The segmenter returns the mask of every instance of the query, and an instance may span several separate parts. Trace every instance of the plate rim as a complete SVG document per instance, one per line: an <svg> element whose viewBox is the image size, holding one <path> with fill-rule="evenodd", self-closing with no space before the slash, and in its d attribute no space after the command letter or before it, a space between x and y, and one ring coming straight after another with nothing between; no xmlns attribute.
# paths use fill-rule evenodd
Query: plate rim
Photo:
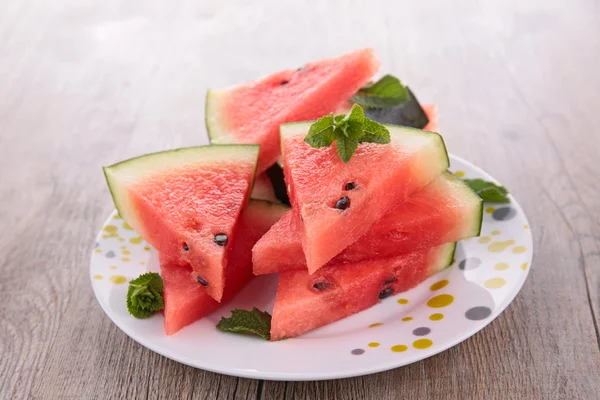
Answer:
<svg viewBox="0 0 600 400"><path fill-rule="evenodd" d="M309 373L292 373L286 372L282 373L262 372L255 370L214 367L209 364L203 364L201 359L193 361L172 356L155 345L150 341L145 341L136 337L122 325L110 309L101 300L95 287L92 269L94 254L93 248L90 255L89 277L94 295L102 310L117 327L130 338L142 346L166 358L191 367L215 373L241 378L277 381L316 381L357 377L383 372L413 364L444 352L478 333L499 317L514 300L523 288L532 267L535 251L533 236L529 220L520 204L510 193L511 206L515 207L520 213L529 227L531 240L531 249L529 253L529 267L523 272L524 276L517 288L495 307L494 311L480 326L467 330L456 338L443 343L442 345L413 358L408 363L401 360L384 362L377 366L362 366L337 372L313 374ZM490 176L496 183L500 183L483 169L464 159L452 153L447 153L450 160L462 163L480 174ZM109 216L102 226L106 225L112 216Z"/></svg>

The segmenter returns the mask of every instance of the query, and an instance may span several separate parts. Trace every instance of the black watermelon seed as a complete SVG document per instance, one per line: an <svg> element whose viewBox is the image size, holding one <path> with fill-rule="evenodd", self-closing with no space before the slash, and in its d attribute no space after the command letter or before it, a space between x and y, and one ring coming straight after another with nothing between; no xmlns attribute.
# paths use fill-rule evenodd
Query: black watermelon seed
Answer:
<svg viewBox="0 0 600 400"><path fill-rule="evenodd" d="M321 281L323 282L318 282L313 285L313 288L319 291L325 290L331 287L333 285L329 282Z"/></svg>
<svg viewBox="0 0 600 400"><path fill-rule="evenodd" d="M223 233L216 234L213 240L214 243L220 246L224 246L227 245L228 241L228 239L227 235Z"/></svg>
<svg viewBox="0 0 600 400"><path fill-rule="evenodd" d="M346 190L353 190L356 186L357 185L353 182L350 182L346 184L344 188Z"/></svg>
<svg viewBox="0 0 600 400"><path fill-rule="evenodd" d="M284 81L286 80L280 82L281 87L282 86L286 85L290 82L288 81Z"/></svg>
<svg viewBox="0 0 600 400"><path fill-rule="evenodd" d="M384 299L392 295L393 295L394 291L393 288L389 288L382 290L379 294L378 298L380 299Z"/></svg>
<svg viewBox="0 0 600 400"><path fill-rule="evenodd" d="M183 247L184 251L189 251L189 247L187 243L184 242Z"/></svg>
<svg viewBox="0 0 600 400"><path fill-rule="evenodd" d="M384 286L394 283L397 279L398 278L393 277L384 281Z"/></svg>
<svg viewBox="0 0 600 400"><path fill-rule="evenodd" d="M198 277L196 278L198 282L202 285L206 287L207 285L208 287L208 282L201 277L200 276L196 276Z"/></svg>
<svg viewBox="0 0 600 400"><path fill-rule="evenodd" d="M335 206L336 209L343 210L347 209L350 205L350 201L349 197L345 196L343 197L341 197L337 202Z"/></svg>

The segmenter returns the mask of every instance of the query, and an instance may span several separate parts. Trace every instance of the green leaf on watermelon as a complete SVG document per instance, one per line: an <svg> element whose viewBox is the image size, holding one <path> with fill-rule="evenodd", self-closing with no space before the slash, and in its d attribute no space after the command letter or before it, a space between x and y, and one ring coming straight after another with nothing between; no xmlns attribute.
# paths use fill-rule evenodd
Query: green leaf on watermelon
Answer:
<svg viewBox="0 0 600 400"><path fill-rule="evenodd" d="M345 163L348 162L358 147L359 141L352 137L341 137L336 140L336 146L337 152L340 157Z"/></svg>
<svg viewBox="0 0 600 400"><path fill-rule="evenodd" d="M365 107L382 108L394 107L408 101L410 98L407 88L401 83L399 79L391 75L386 75L376 82L368 84L362 87L350 100L355 103Z"/></svg>
<svg viewBox="0 0 600 400"><path fill-rule="evenodd" d="M504 187L496 184L492 182L486 181L482 179L464 179L463 181L480 197L486 202L504 203L508 203L511 201L508 197L508 190Z"/></svg>
<svg viewBox="0 0 600 400"><path fill-rule="evenodd" d="M390 134L385 126L369 119L365 117L363 109L358 104L354 104L348 115L341 114L334 117L332 114L324 116L312 124L307 135L303 140L313 148L328 147L335 140L337 152L343 162L348 162L357 149L360 142L367 142L385 144L390 142Z"/></svg>
<svg viewBox="0 0 600 400"><path fill-rule="evenodd" d="M141 319L148 318L155 312L164 308L163 291L163 281L158 273L148 272L131 281L130 281L126 299L127 308L130 314L136 318Z"/></svg>
<svg viewBox="0 0 600 400"><path fill-rule="evenodd" d="M232 315L228 318L222 317L217 325L217 329L223 331L241 333L258 335L266 340L270 340L271 316L268 312L263 312L254 307L252 311L237 309L231 311Z"/></svg>
<svg viewBox="0 0 600 400"><path fill-rule="evenodd" d="M334 139L334 122L333 113L322 117L312 124L310 128L308 133L303 140L313 148L326 147L330 146Z"/></svg>
<svg viewBox="0 0 600 400"><path fill-rule="evenodd" d="M361 143L366 142L382 144L390 143L390 134L386 127L378 122L366 119L364 126L364 136L360 139Z"/></svg>

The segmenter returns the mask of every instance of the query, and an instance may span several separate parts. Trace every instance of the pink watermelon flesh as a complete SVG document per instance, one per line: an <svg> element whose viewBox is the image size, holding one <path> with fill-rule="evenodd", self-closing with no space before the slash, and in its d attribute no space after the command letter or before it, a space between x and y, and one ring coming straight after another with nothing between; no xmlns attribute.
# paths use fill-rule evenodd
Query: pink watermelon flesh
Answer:
<svg viewBox="0 0 600 400"><path fill-rule="evenodd" d="M364 49L334 58L307 64L303 68L285 70L275 73L260 80L225 89L212 90L207 94L206 115L206 123L212 143L246 143L261 144L257 173L261 173L277 161L280 154L279 124L289 122L314 120L333 111L366 84L379 68L379 63L371 49Z"/></svg>
<svg viewBox="0 0 600 400"><path fill-rule="evenodd" d="M161 273L164 283L164 296L165 306L164 313L166 334L171 335L186 326L209 314L234 297L252 279L251 249L256 242L289 208L272 204L264 201L250 200L248 206L242 213L240 217L238 231L230 259L225 270L225 288L221 303L217 302L208 294L206 289L195 279L193 269L189 264L161 256Z"/></svg>
<svg viewBox="0 0 600 400"><path fill-rule="evenodd" d="M284 272L280 274L276 298L272 318L271 341L294 337L367 309L376 304L383 298L411 289L433 274L448 266L451 262L456 244L447 244L406 254L392 258L370 261L342 266L338 265L326 266L312 275L302 270Z"/></svg>
<svg viewBox="0 0 600 400"><path fill-rule="evenodd" d="M482 200L459 179L449 173L445 173L374 224L364 235L332 259L327 265L361 262L365 260L390 257L459 240L479 234L482 214ZM258 241L253 250L253 272L257 275L300 269L307 270L301 242L301 233L292 212L288 212Z"/></svg>
<svg viewBox="0 0 600 400"><path fill-rule="evenodd" d="M216 161L212 164L205 164L200 168L193 166L180 168L149 177L129 188L130 200L143 226L143 237L161 253L165 261L177 263L181 260L191 265L198 274L208 282L207 293L218 302L223 296L225 273L225 268L235 237L235 226L241 209L246 204L253 178L255 167L252 163ZM226 234L229 242L224 246L216 245L213 240L217 234ZM184 244L190 249L185 251Z"/></svg>
<svg viewBox="0 0 600 400"><path fill-rule="evenodd" d="M368 231L372 224L391 211L446 170L449 164L444 142L439 134L398 126L387 126L391 136L391 143L386 145L361 143L352 158L346 164L341 160L333 146L325 148L312 148L303 141L311 123L283 124L281 128L285 178L295 217L300 219L302 245L309 273L313 273ZM334 207L342 196L350 197L350 206L342 211ZM356 186L351 190L345 190L345 185L352 181Z"/></svg>
<svg viewBox="0 0 600 400"><path fill-rule="evenodd" d="M275 203L280 203L276 196L271 180L266 173L262 173L256 177L254 181L254 185L250 195L251 198L259 200L264 200L269 201Z"/></svg>
<svg viewBox="0 0 600 400"><path fill-rule="evenodd" d="M429 123L422 129L424 130L434 132L439 132L438 119L438 114L437 105L433 104L427 105L422 105L423 110L429 119Z"/></svg>

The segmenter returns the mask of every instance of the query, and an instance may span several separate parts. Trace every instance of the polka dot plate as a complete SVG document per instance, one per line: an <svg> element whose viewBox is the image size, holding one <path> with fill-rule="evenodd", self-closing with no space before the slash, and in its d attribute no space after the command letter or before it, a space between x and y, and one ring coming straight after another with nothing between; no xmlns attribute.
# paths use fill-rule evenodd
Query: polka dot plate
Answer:
<svg viewBox="0 0 600 400"><path fill-rule="evenodd" d="M411 290L386 299L371 309L293 339L271 343L257 338L221 332L214 328L222 316L229 316L231 309L257 307L271 311L276 290L276 276L257 277L231 302L207 317L189 326L172 336L165 336L163 328L163 317L159 312L147 320L137 320L127 313L125 302L128 281L147 271L159 271L157 255L115 212L109 217L98 236L92 253L90 271L93 289L102 308L113 322L129 336L144 346L164 356L194 367L235 376L276 380L316 380L357 376L397 368L437 354L472 336L487 325L507 307L520 290L527 276L532 260L532 237L526 217L512 196L510 205L485 205L481 237L460 241L453 265ZM451 156L451 170L460 177L493 179L483 171L458 157Z"/></svg>

